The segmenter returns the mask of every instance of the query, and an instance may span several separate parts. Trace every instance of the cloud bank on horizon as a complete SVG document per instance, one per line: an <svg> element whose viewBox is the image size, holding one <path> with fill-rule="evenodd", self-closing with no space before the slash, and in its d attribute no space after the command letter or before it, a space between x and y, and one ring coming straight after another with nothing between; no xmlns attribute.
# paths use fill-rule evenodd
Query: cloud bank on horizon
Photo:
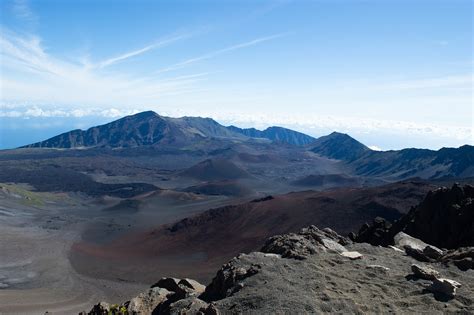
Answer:
<svg viewBox="0 0 474 315"><path fill-rule="evenodd" d="M368 146L385 149L398 148L404 140L410 140L413 146L434 148L474 143L472 32L472 1L428 3L417 1L408 3L352 2L295 3L286 1L244 2L221 5L188 2L185 13L179 4L120 2L111 7L107 2L98 2L91 13L91 3L14 0L1 2L0 9L8 13L0 24L0 119L27 119L34 125L35 118L62 117L86 121L88 117L114 118L144 110L152 110L172 116L192 115L212 117L223 123L260 127L283 125L317 136L335 130L366 137Z"/></svg>

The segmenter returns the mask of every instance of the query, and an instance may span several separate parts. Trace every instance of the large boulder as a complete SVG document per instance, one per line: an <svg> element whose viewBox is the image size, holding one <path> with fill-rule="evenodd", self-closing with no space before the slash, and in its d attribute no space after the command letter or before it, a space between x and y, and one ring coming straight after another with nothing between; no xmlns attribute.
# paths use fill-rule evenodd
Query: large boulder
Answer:
<svg viewBox="0 0 474 315"><path fill-rule="evenodd" d="M193 315L200 314L205 315L209 304L195 297L187 297L189 298L182 299L170 304L169 308L165 311L161 312L164 314L175 315Z"/></svg>
<svg viewBox="0 0 474 315"><path fill-rule="evenodd" d="M169 296L173 294L172 292L166 289L158 287L154 287L149 289L145 292L141 293L136 297L131 299L128 304L127 311L128 309L129 314L142 314L140 315L150 314L162 303L166 301Z"/></svg>
<svg viewBox="0 0 474 315"><path fill-rule="evenodd" d="M284 258L292 258L301 260L305 259L309 256L321 251L325 251L329 250L341 253L342 252L347 251L344 246L350 243L350 240L339 235L335 232L328 228L321 230L314 226L310 226L309 228L304 228L298 233L291 233L272 237L267 240L261 250L263 253L272 253L281 255Z"/></svg>
<svg viewBox="0 0 474 315"><path fill-rule="evenodd" d="M393 241L394 245L400 248L410 247L410 248L422 251L429 245L426 243L403 232L399 232L394 236Z"/></svg>
<svg viewBox="0 0 474 315"><path fill-rule="evenodd" d="M453 280L442 278L436 278L435 280L434 278L432 285L427 289L429 290L436 293L440 293L446 295L450 297L454 297L456 295L456 291L461 285L461 284Z"/></svg>

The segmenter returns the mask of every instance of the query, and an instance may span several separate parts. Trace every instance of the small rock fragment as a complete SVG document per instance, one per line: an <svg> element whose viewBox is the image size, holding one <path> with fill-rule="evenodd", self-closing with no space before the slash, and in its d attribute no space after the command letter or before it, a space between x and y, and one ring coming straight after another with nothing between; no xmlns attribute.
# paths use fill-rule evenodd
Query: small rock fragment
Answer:
<svg viewBox="0 0 474 315"><path fill-rule="evenodd" d="M360 259L364 256L363 255L356 251L345 251L347 252L342 252L340 255L344 257L346 257L352 260Z"/></svg>
<svg viewBox="0 0 474 315"><path fill-rule="evenodd" d="M263 253L264 257L270 257L277 258L281 258L281 255L277 254L269 253L264 253L264 255Z"/></svg>
<svg viewBox="0 0 474 315"><path fill-rule="evenodd" d="M178 284L179 286L183 285L191 289L199 295L200 294L205 291L205 286L195 280L187 278L183 278L185 279L180 280Z"/></svg>
<svg viewBox="0 0 474 315"><path fill-rule="evenodd" d="M401 249L392 245L387 246L395 251L403 253L405 252Z"/></svg>
<svg viewBox="0 0 474 315"><path fill-rule="evenodd" d="M440 275L439 272L429 267L425 266L421 266L414 264L410 267L415 276L421 279L429 280L433 280L437 279Z"/></svg>
<svg viewBox="0 0 474 315"><path fill-rule="evenodd" d="M369 269L373 269L379 271L384 272L384 273L389 271L391 269L389 268L384 266L378 265L368 265L367 268Z"/></svg>
<svg viewBox="0 0 474 315"><path fill-rule="evenodd" d="M327 238L321 238L321 241L324 247L331 251L337 252L340 253L347 251L347 249L343 246L335 241Z"/></svg>

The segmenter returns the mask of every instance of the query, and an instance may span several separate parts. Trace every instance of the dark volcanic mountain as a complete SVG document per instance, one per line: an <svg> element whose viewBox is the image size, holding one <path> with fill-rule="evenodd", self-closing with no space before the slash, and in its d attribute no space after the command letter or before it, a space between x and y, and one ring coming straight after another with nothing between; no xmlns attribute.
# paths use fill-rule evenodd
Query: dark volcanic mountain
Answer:
<svg viewBox="0 0 474 315"><path fill-rule="evenodd" d="M288 129L280 127L270 127L262 131L254 128L248 128L244 129L233 126L229 126L228 129L234 132L239 133L248 137L255 138L265 138L274 141L274 142L285 143L296 145L305 145L311 143L317 139L302 133Z"/></svg>
<svg viewBox="0 0 474 315"><path fill-rule="evenodd" d="M106 147L111 148L121 148L168 144L182 145L209 138L241 139L254 138L261 138L280 143L287 143L297 145L304 145L316 140L312 137L292 130L279 127L270 127L263 131L252 129L241 129L233 126L227 127L221 125L211 118L191 117L174 118L161 116L152 111L147 111L119 119L110 123L90 128L86 130L73 130L40 142L25 146L31 148L45 147L50 148Z"/></svg>
<svg viewBox="0 0 474 315"><path fill-rule="evenodd" d="M369 151L363 154L359 158L350 161L349 165L353 167L356 173L363 176L373 176L382 177L393 180L404 178L416 177L429 178L460 177L472 177L474 174L474 146L465 145L459 148L443 148L437 151L422 149L405 149L397 151Z"/></svg>
<svg viewBox="0 0 474 315"><path fill-rule="evenodd" d="M366 153L371 151L370 149L361 143L346 134L334 132L329 135L318 138L315 142L311 144L312 149L310 150L321 155L332 158L345 161L352 161L360 157Z"/></svg>
<svg viewBox="0 0 474 315"><path fill-rule="evenodd" d="M243 138L242 135L233 132L209 118L191 117L173 118L161 116L151 111L147 111L134 115L128 116L104 125L90 128L87 130L76 130L70 131L41 142L36 143L26 146L27 147L71 148L84 147L133 147L163 144L184 144L210 137L217 138Z"/></svg>

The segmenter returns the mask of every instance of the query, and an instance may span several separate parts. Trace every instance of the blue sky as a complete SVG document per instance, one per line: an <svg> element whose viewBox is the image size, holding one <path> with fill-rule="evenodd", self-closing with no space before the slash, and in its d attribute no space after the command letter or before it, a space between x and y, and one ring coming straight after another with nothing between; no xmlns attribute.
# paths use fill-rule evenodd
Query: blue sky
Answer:
<svg viewBox="0 0 474 315"><path fill-rule="evenodd" d="M279 124L319 137L334 130L348 133L370 146L388 149L407 147L437 148L473 143L473 2L456 0L433 1L328 1L34 1L0 1L1 22L0 61L0 149L39 140L76 127L84 128L138 111L151 109L169 116L193 115L213 117L221 123L260 127Z"/></svg>

